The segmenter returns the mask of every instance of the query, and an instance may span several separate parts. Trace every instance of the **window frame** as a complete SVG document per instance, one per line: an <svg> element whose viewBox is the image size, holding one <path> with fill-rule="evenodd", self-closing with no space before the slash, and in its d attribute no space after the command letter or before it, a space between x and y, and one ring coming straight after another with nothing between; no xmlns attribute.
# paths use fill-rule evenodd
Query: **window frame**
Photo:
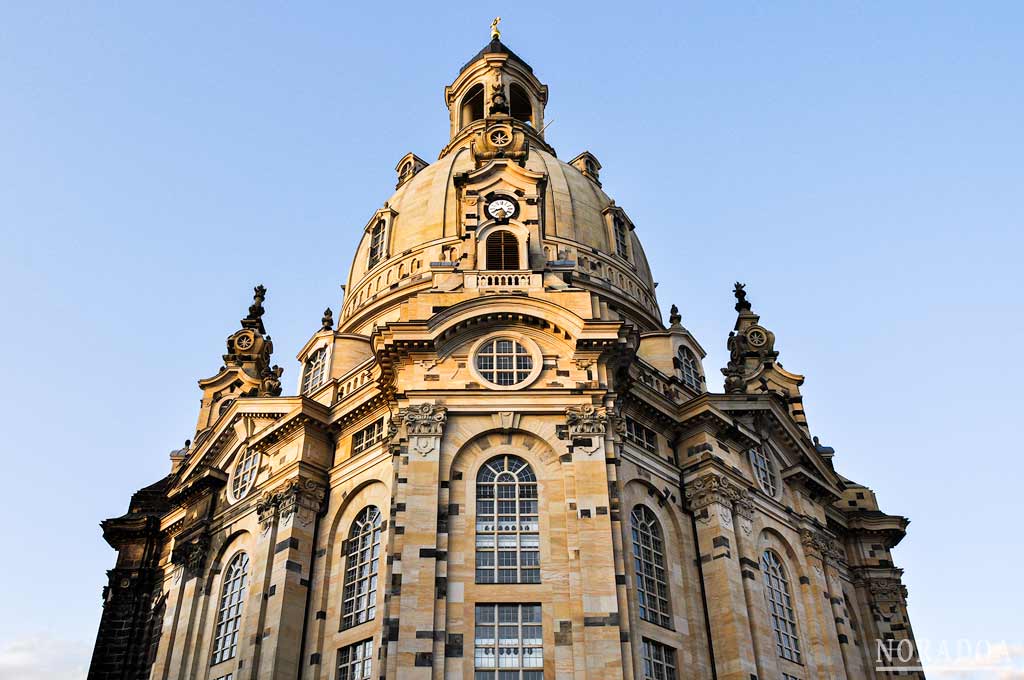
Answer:
<svg viewBox="0 0 1024 680"><path fill-rule="evenodd" d="M544 367L544 359L540 347L534 340L519 333L500 331L486 335L475 342L471 347L468 353L469 359L467 363L471 373L482 385L491 390L506 391L512 391L522 389L532 384L540 375ZM500 356L512 356L514 368L510 370L515 374L527 371L516 368L518 357L529 357L531 361L531 367L525 379L506 385L491 381L482 371L493 372L497 378L498 370L497 365L498 352L493 353L495 369L479 369L479 360L481 351L489 342L510 341L522 347L524 351L511 354L501 352Z"/></svg>
<svg viewBox="0 0 1024 680"><path fill-rule="evenodd" d="M695 353L687 346L681 345L677 351L677 355L679 359L679 367L681 379L684 385L697 392L701 393L703 389L703 375L700 369L700 363Z"/></svg>
<svg viewBox="0 0 1024 680"><path fill-rule="evenodd" d="M544 646L543 613L542 605L536 602L520 603L500 602L502 603L475 603L473 607L473 627L474 637L473 674L474 680L481 678L484 674L496 680L506 672L515 672L518 679L525 680L544 679ZM501 649L516 649L519 663L514 666L501 666ZM512 638L502 637L514 623L516 635L513 645L502 645L502 641L511 641ZM501 620L510 608L515 608L515 620ZM536 614L536 620L525 620L524 611L527 607L531 608L529 614ZM480 659L494 658L494 666L479 665ZM492 621L483 621L481 614L489 610L493 612ZM523 663L528 658L539 660L540 666L528 666ZM528 625L531 636L527 638L524 630ZM536 650L528 656L522 652L526 650ZM489 628L490 637L482 637L481 632L487 633ZM490 650L492 654L481 654L481 650ZM480 644L489 640L491 644Z"/></svg>
<svg viewBox="0 0 1024 680"><path fill-rule="evenodd" d="M337 650L335 669L335 680L367 680L373 677L373 638L371 637L343 646ZM354 669L356 673L360 673L359 666L362 666L362 674L351 674ZM351 652L356 652L358 656L352 657ZM346 657L343 662L343 653Z"/></svg>
<svg viewBox="0 0 1024 680"><path fill-rule="evenodd" d="M748 451L748 458L752 469L753 475L764 493L771 498L778 498L781 489L781 485L778 471L767 445L763 444L759 446L751 447Z"/></svg>
<svg viewBox="0 0 1024 680"><path fill-rule="evenodd" d="M510 453L504 453L489 458L477 471L474 489L474 578L477 585L541 584L540 533L540 484L533 467L523 457ZM515 513L501 513L502 503L513 503ZM524 504L532 504L532 512L523 512ZM490 556L489 564L481 564L483 556ZM481 579L481 574L489 574L492 580ZM513 573L513 580L508 580L502 575ZM514 563L508 563L509 555L514 555ZM490 512L482 513L485 503ZM515 481L501 481L511 476ZM493 475L491 479L483 479L488 474ZM510 496L507 487L513 487ZM491 517L489 521L480 517Z"/></svg>
<svg viewBox="0 0 1024 680"><path fill-rule="evenodd" d="M310 353L303 364L303 371L300 389L300 393L307 396L315 391L325 384L327 376L328 350L326 345L317 348Z"/></svg>
<svg viewBox="0 0 1024 680"><path fill-rule="evenodd" d="M365 452L385 439L384 417L381 416L369 424L351 434L351 455L354 455Z"/></svg>
<svg viewBox="0 0 1024 680"><path fill-rule="evenodd" d="M636 595L638 616L642 620L670 630L674 630L671 597L663 525L653 510L642 504L637 504L631 510L629 523L632 548L634 579L634 591Z"/></svg>
<svg viewBox="0 0 1024 680"><path fill-rule="evenodd" d="M376 505L366 505L353 519L343 546L343 568L340 630L345 630L375 620L379 587L380 558L382 542L383 526L382 514ZM347 612L347 606L350 601L354 603L351 610ZM365 597L365 603L361 608L358 601Z"/></svg>
<svg viewBox="0 0 1024 680"><path fill-rule="evenodd" d="M773 549L765 549L761 556L761 570L766 608L775 638L776 649L779 657L797 664L802 664L802 654L796 608L785 563Z"/></svg>
<svg viewBox="0 0 1024 680"><path fill-rule="evenodd" d="M261 460L261 453L253 447L246 446L241 449L234 462L230 478L229 495L231 502L237 502L248 496L255 484ZM249 475L247 479L243 477Z"/></svg>
<svg viewBox="0 0 1024 680"><path fill-rule="evenodd" d="M213 628L212 649L210 667L215 666L230 660L237 656L245 604L249 583L249 569L250 559L246 551L238 551L230 559L221 579L220 597L217 601L217 614ZM239 569L241 574L235 574ZM240 562L241 566L236 568Z"/></svg>
<svg viewBox="0 0 1024 680"><path fill-rule="evenodd" d="M629 228L626 220L620 214L612 214L612 228L615 250L614 254L628 261L630 260L629 243Z"/></svg>
<svg viewBox="0 0 1024 680"><path fill-rule="evenodd" d="M656 431L633 418L627 415L625 418L625 428L623 436L626 441L648 452L657 454L660 450L657 433Z"/></svg>
<svg viewBox="0 0 1024 680"><path fill-rule="evenodd" d="M651 638L641 637L641 657L642 671L644 680L677 680L678 676L677 657L677 649ZM661 674L657 673L659 665L662 670Z"/></svg>
<svg viewBox="0 0 1024 680"><path fill-rule="evenodd" d="M371 270L387 257L387 250L386 246L387 234L387 225L386 221L383 217L379 217L369 229L369 237L367 261L367 271Z"/></svg>
<svg viewBox="0 0 1024 680"><path fill-rule="evenodd" d="M522 271L522 244L517 234L509 228L500 228L490 231L484 238L484 271ZM491 240L501 236L502 241L495 246L498 250L497 255L501 265L507 265L511 255L505 251L514 243L514 261L511 267L503 266L491 267Z"/></svg>

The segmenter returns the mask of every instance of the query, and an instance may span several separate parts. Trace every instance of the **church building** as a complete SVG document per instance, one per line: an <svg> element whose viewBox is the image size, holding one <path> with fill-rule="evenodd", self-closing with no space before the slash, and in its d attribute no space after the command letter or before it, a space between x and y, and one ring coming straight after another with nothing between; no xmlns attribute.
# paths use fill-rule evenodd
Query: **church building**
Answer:
<svg viewBox="0 0 1024 680"><path fill-rule="evenodd" d="M742 283L734 285L736 325L719 339L730 351L722 393L708 391L702 344L685 328L675 305L665 325L641 240L642 228L604 191L599 160L587 150L564 162L544 138L548 89L528 64L501 41L495 24L490 42L465 64L444 91L451 138L432 164L410 152L397 161L395 193L368 214L337 313L329 308L298 355L294 381L272 362L273 345L262 320L268 293L262 286L228 341L221 368L198 383L202 396L194 436L170 456L169 475L132 495L126 515L102 521L103 537L118 553L108 578L89 680L600 680L854 680L923 675L884 667L918 665L901 577L891 552L905 535L908 519L882 512L871 489L842 475L834 451L812 436L800 390L804 378L779 364L781 341L758 317Z"/></svg>

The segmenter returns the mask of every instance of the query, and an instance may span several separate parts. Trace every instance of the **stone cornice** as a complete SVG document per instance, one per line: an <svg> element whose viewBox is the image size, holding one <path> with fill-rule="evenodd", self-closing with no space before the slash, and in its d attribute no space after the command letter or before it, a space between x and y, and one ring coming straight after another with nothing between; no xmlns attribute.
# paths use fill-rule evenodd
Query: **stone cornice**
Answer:
<svg viewBox="0 0 1024 680"><path fill-rule="evenodd" d="M860 533L878 536L882 539L887 548L892 548L899 544L906 535L906 529L910 521L905 517L886 514L880 511L856 510L850 512L843 511L847 518L846 525L847 531L854 535Z"/></svg>

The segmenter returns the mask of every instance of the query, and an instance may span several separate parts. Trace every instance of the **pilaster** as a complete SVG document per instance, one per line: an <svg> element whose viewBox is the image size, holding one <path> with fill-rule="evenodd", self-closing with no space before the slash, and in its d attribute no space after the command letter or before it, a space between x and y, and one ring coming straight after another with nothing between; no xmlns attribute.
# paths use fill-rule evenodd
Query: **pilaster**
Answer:
<svg viewBox="0 0 1024 680"><path fill-rule="evenodd" d="M733 514L733 503L742 493L740 487L719 471L705 469L684 482L685 498L696 520L698 551L701 562L718 679L723 680L748 680L758 672L749 620L747 599L739 560L738 545Z"/></svg>
<svg viewBox="0 0 1024 680"><path fill-rule="evenodd" d="M841 551L835 540L827 534L818 530L804 529L801 533L801 540L812 568L809 573L812 580L810 601L814 603L815 611L812 620L821 622L820 636L812 641L816 648L812 657L821 672L827 672L830 677L845 680L847 676L847 646L850 641L850 634L843 615L843 604L842 591L836 572ZM830 620L835 625L827 625Z"/></svg>

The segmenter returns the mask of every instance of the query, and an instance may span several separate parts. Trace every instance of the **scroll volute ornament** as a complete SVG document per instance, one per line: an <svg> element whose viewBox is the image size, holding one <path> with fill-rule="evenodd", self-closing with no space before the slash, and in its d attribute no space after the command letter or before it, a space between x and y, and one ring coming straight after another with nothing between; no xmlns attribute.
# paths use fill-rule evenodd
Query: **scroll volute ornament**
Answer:
<svg viewBox="0 0 1024 680"><path fill-rule="evenodd" d="M525 133L520 129L519 124L506 116L499 116L497 121L490 124L483 130L477 133L471 143L471 152L478 169L495 158L507 158L521 165L525 162L529 154L529 143Z"/></svg>
<svg viewBox="0 0 1024 680"><path fill-rule="evenodd" d="M429 403L423 403L399 410L398 418L405 426L411 450L425 457L432 452L439 450L440 440L447 417L447 408L441 405Z"/></svg>
<svg viewBox="0 0 1024 680"><path fill-rule="evenodd" d="M265 534L277 520L286 525L296 518L302 526L307 526L323 511L326 494L326 489L324 485L314 480L303 478L297 478L289 480L274 490L265 492L256 505L257 517Z"/></svg>

